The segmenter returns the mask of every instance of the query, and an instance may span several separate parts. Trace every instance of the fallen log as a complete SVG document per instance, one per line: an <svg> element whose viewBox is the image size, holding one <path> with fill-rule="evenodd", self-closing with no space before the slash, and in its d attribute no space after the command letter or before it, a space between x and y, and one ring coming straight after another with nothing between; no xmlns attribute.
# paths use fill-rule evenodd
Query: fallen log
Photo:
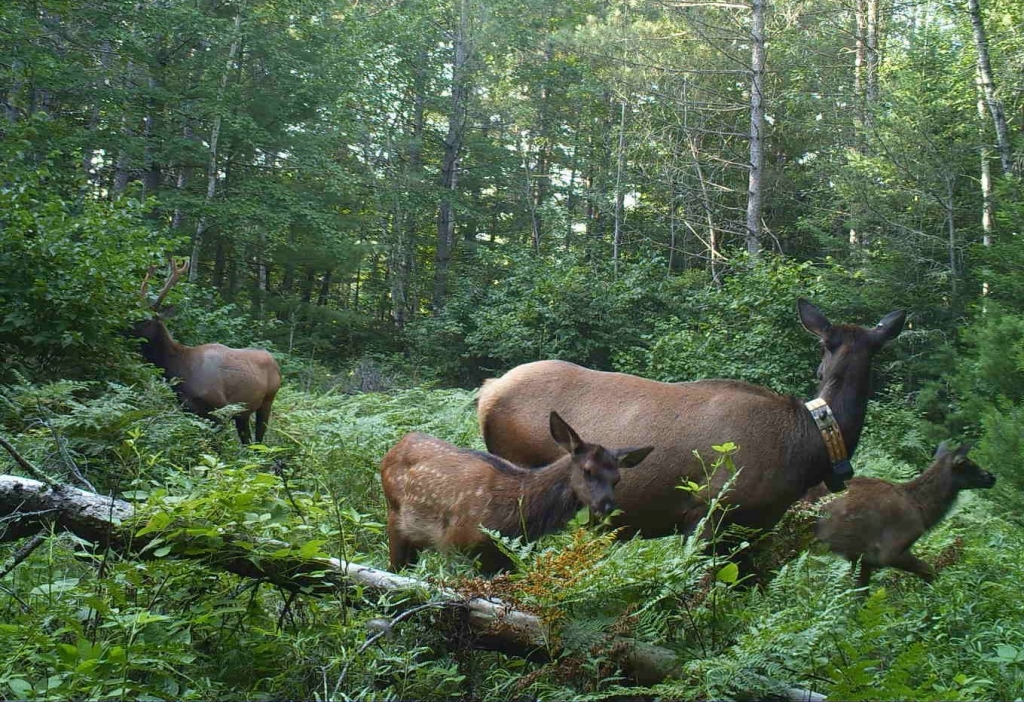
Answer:
<svg viewBox="0 0 1024 702"><path fill-rule="evenodd" d="M399 594L409 606L432 602L465 608L469 626L483 646L515 655L550 657L558 653L557 641L548 625L535 614L518 610L499 599L462 593L417 579L332 557L283 555L291 546L281 541L262 539L256 544L224 533L198 544L194 538L163 541L165 550L151 548L162 535L153 531L139 536L135 507L127 502L76 488L10 475L0 475L0 542L19 540L53 525L84 540L126 556L149 559L161 556L198 560L213 568L265 581L294 592L323 594L354 586L376 593ZM617 637L608 650L624 672L641 685L652 685L667 679L680 667L673 651L624 637ZM793 702L821 702L825 697L799 688L781 688L766 681ZM257 554L276 552L273 557L253 558Z"/></svg>

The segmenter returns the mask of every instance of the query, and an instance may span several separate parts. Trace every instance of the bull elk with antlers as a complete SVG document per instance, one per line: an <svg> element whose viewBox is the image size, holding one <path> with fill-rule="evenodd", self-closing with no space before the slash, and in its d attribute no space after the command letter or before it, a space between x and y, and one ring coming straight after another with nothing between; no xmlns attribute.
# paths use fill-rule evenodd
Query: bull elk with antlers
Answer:
<svg viewBox="0 0 1024 702"><path fill-rule="evenodd" d="M244 409L233 418L242 444L251 442L250 417L256 415L255 441L262 442L270 416L272 404L281 384L279 368L273 357L265 350L252 348L236 349L216 343L187 346L174 340L164 323L160 306L167 294L189 267L188 258L179 266L171 258L169 276L154 302L149 306L154 312L153 316L134 325L130 335L142 338L141 351L146 360L163 369L165 379L181 379L174 389L188 410L207 418L210 412L234 404L244 405ZM146 275L139 292L146 302L149 281L157 267L152 265Z"/></svg>

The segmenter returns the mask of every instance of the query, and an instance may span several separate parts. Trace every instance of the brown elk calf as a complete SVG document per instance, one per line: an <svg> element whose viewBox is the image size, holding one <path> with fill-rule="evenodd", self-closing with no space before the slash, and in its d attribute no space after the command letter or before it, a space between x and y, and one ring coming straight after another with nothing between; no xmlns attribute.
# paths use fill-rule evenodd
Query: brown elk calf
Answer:
<svg viewBox="0 0 1024 702"><path fill-rule="evenodd" d="M968 446L962 446L952 453L944 441L938 448L931 465L918 477L906 483L896 484L879 479L860 477L851 480L845 493L822 508L824 514L817 524L816 536L834 552L854 562L860 557L861 567L858 585L866 586L873 571L886 566L896 567L915 574L930 582L934 577L934 569L909 551L917 539L941 520L953 504L960 489L991 488L997 479L967 458Z"/></svg>
<svg viewBox="0 0 1024 702"><path fill-rule="evenodd" d="M599 445L584 442L556 412L549 413L549 433L566 454L550 465L533 470L522 468L489 453L461 448L422 433L407 433L383 458L381 470L382 483L388 506L388 530L392 571L414 562L421 548L458 549L479 554L483 572L493 573L510 565L507 558L491 543L481 526L511 537L521 536L530 541L563 528L583 505L602 515L614 510L614 486L619 480L619 469L635 466L651 451L651 447L610 450Z"/></svg>
<svg viewBox="0 0 1024 702"><path fill-rule="evenodd" d="M155 314L151 318L139 321L129 334L142 338L141 351L146 360L163 369L165 378L181 380L174 387L176 393L190 411L207 418L211 411L233 404L243 405L244 409L233 418L242 444L251 442L250 418L256 414L256 441L262 443L271 412L271 407L281 384L281 377L277 363L267 351L260 349L236 349L214 343L191 347L175 342L160 316L160 304L180 277L188 268L188 260L180 267L171 260L171 274L151 307ZM145 300L149 280L156 267L151 267L142 284L140 294Z"/></svg>

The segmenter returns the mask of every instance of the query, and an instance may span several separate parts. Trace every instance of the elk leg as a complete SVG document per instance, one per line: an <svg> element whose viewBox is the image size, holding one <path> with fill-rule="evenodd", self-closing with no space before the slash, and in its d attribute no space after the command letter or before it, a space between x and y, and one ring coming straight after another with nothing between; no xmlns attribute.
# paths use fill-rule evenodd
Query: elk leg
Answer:
<svg viewBox="0 0 1024 702"><path fill-rule="evenodd" d="M414 565L418 558L418 549L409 541L389 531L389 559L392 572L397 572L407 566Z"/></svg>
<svg viewBox="0 0 1024 702"><path fill-rule="evenodd" d="M875 570L873 566L868 564L862 559L860 562L860 570L857 579L857 583L858 587L864 587L868 586L871 576ZM856 562L852 565L856 568Z"/></svg>
<svg viewBox="0 0 1024 702"><path fill-rule="evenodd" d="M927 582L933 582L935 575L934 569L928 564L915 556L908 551L904 551L890 562L891 566L916 574Z"/></svg>
<svg viewBox="0 0 1024 702"><path fill-rule="evenodd" d="M245 445L250 444L252 440L250 429L250 421L251 412L235 415L234 420L238 434L242 444Z"/></svg>
<svg viewBox="0 0 1024 702"><path fill-rule="evenodd" d="M480 549L478 556L481 572L486 575L492 577L504 570L511 570L513 565L512 561L504 554L491 544L488 544Z"/></svg>
<svg viewBox="0 0 1024 702"><path fill-rule="evenodd" d="M271 412L271 403L265 403L256 410L255 433L256 443L263 443L263 440L269 420Z"/></svg>
<svg viewBox="0 0 1024 702"><path fill-rule="evenodd" d="M210 414L212 407L202 400L191 396L183 392L179 392L179 397L188 411L202 418L213 421L215 420Z"/></svg>

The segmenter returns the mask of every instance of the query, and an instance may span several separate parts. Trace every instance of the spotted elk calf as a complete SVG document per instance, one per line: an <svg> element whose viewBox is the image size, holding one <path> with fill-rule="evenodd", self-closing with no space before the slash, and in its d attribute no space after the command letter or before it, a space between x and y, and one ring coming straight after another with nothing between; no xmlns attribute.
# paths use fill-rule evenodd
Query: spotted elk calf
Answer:
<svg viewBox="0 0 1024 702"><path fill-rule="evenodd" d="M635 466L645 458L653 447L611 450L585 441L555 412L549 413L549 433L565 455L552 463L534 470L523 468L488 453L460 448L422 433L407 433L382 460L381 476L388 507L388 529L391 567L394 571L416 561L419 550L426 548L444 550L457 549L479 554L482 570L490 574L511 565L479 527L483 526L509 537L523 536L528 541L563 528L583 505L601 516L615 509L614 488L620 478L620 469Z"/></svg>

